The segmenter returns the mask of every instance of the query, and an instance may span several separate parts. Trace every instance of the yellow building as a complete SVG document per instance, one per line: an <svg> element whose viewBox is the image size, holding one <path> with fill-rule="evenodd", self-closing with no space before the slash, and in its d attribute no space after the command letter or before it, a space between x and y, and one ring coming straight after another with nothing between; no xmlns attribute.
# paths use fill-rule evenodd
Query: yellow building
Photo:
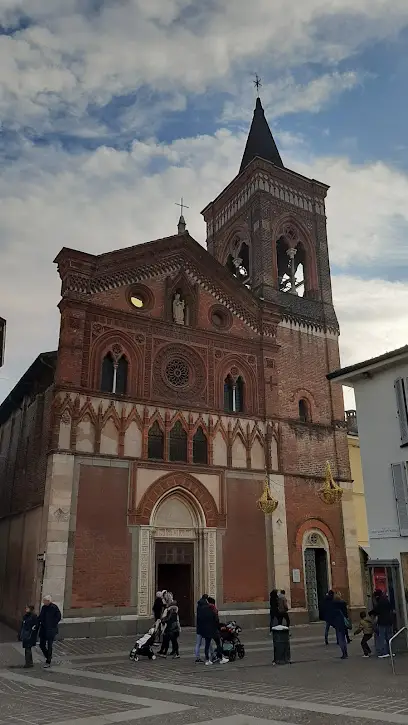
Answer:
<svg viewBox="0 0 408 725"><path fill-rule="evenodd" d="M368 559L369 547L368 525L366 507L363 476L360 451L360 443L358 435L357 419L355 410L347 410L346 415L348 438L348 445L351 475L353 482L353 499L357 532L357 537L360 550L360 556L362 573L363 591L365 595L368 594L368 584L366 564Z"/></svg>

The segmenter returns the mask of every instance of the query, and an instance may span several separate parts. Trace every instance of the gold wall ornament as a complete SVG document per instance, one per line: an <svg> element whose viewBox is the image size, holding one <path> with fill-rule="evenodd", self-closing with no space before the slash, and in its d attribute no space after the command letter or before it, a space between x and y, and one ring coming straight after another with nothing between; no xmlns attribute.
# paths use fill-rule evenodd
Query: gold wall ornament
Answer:
<svg viewBox="0 0 408 725"><path fill-rule="evenodd" d="M271 495L268 480L266 477L264 484L263 491L260 497L257 502L258 508L266 515L271 514L275 511L278 506L278 501L274 499Z"/></svg>
<svg viewBox="0 0 408 725"><path fill-rule="evenodd" d="M343 489L334 481L331 469L330 463L329 461L326 462L325 477L325 482L322 488L318 492L319 496L323 502L329 505L332 505L340 502L342 498L343 493Z"/></svg>

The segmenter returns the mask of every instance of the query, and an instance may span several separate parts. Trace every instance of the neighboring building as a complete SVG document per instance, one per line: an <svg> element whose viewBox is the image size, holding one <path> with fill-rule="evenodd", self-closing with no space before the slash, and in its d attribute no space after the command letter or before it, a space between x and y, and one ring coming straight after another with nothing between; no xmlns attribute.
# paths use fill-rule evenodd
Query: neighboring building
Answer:
<svg viewBox="0 0 408 725"><path fill-rule="evenodd" d="M239 176L202 212L207 225L207 251L188 234L183 216L175 236L97 256L64 248L56 259L62 283L61 328L53 385L43 395L52 418L41 439L48 452L46 479L39 462L36 496L14 500L21 461L33 462L25 456L22 434L15 458L8 433L2 433L1 452L6 458L0 528L13 552L0 585L10 590L10 572L20 561L20 572L2 606L3 616L16 617L34 573L63 609L66 632L88 635L134 631L136 619L149 619L155 590L166 587L176 594L184 624L192 624L196 599L205 590L215 595L223 615L240 614L247 625L267 622L269 591L275 586L286 590L297 621L318 618L320 603L329 586L341 591L353 606L362 606L362 591L342 392L326 380L327 373L339 364L338 325L333 306L326 232L325 201L328 186L284 168L258 98ZM25 390L34 397L36 381L31 377L0 409L4 430L18 430ZM324 482L326 461L330 462L334 477L344 489L343 502L327 505L318 493ZM278 508L266 516L258 504L265 483ZM31 526L35 514L42 532ZM38 503L41 513L33 514L31 506ZM28 534L21 533L30 517Z"/></svg>
<svg viewBox="0 0 408 725"><path fill-rule="evenodd" d="M408 463L408 345L376 358L330 373L328 379L353 387L355 392L369 534L369 566L371 587L377 587L387 590L395 602L400 622L405 620L405 597L402 592L408 592L408 483L407 479Z"/></svg>
<svg viewBox="0 0 408 725"><path fill-rule="evenodd" d="M357 418L355 409L346 411L347 434L351 476L353 483L352 489L357 533L357 538L360 551L360 558L363 586L365 597L367 597L369 590L367 579L367 563L369 555L369 544L367 515L364 486L359 437L358 432Z"/></svg>

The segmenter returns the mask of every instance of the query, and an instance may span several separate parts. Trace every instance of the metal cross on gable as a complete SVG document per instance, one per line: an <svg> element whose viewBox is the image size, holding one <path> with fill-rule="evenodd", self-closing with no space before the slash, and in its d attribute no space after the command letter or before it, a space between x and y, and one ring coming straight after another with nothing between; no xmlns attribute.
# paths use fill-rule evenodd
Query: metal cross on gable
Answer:
<svg viewBox="0 0 408 725"><path fill-rule="evenodd" d="M182 196L181 198L181 203L175 203L175 205L180 206L181 210L181 216L183 216L183 210L189 208L188 206L184 204L184 200Z"/></svg>

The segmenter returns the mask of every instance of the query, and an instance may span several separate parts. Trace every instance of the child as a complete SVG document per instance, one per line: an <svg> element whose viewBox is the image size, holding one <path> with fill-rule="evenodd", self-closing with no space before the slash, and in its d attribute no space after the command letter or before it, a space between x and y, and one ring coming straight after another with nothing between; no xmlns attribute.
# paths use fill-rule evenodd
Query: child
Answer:
<svg viewBox="0 0 408 725"><path fill-rule="evenodd" d="M363 650L363 656L366 658L370 657L371 653L371 650L367 642L372 638L374 631L374 626L372 618L368 616L366 611L362 611L360 614L360 620L358 628L355 631L355 636L363 631L363 636L361 642L361 646Z"/></svg>
<svg viewBox="0 0 408 725"><path fill-rule="evenodd" d="M26 607L21 626L20 633L20 639L25 652L25 668L32 668L33 664L32 647L35 647L37 641L38 623L38 618L34 611L34 606L30 605Z"/></svg>

